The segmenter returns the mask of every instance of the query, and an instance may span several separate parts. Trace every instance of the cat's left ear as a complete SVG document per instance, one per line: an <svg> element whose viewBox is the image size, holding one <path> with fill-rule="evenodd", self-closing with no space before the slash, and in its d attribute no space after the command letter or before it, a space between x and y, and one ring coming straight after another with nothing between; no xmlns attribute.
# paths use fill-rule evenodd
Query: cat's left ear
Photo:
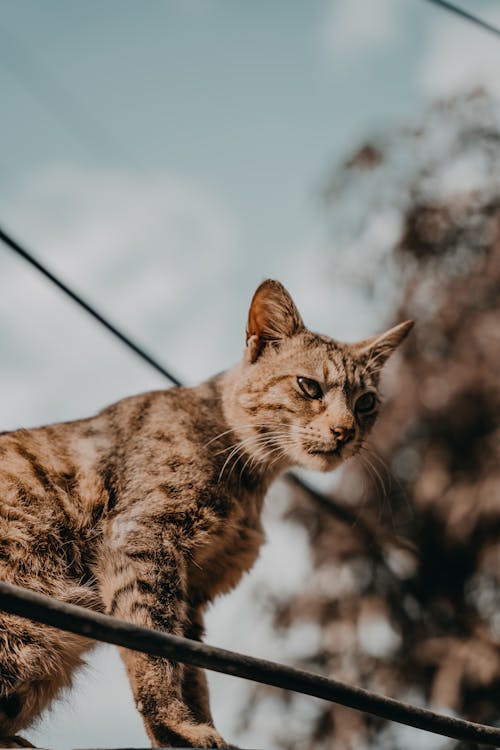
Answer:
<svg viewBox="0 0 500 750"><path fill-rule="evenodd" d="M246 331L246 355L251 363L256 360L264 347L271 342L277 342L293 335L304 328L304 323L289 293L280 282L269 279L260 284L254 295L250 306Z"/></svg>
<svg viewBox="0 0 500 750"><path fill-rule="evenodd" d="M381 369L387 360L400 345L414 326L414 322L409 320L399 324L382 334L370 338L360 342L356 346L357 354L364 362L367 368L377 371Z"/></svg>

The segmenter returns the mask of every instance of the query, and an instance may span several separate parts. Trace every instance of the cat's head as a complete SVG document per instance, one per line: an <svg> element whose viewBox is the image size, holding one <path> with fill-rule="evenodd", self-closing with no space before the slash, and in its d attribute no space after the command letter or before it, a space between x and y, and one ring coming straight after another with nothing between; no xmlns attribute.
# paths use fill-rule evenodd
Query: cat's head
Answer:
<svg viewBox="0 0 500 750"><path fill-rule="evenodd" d="M353 344L344 343L307 330L288 291L278 281L266 280L256 290L249 310L244 358L233 379L227 406L228 416L245 452L258 460L284 467L295 465L322 471L330 471L358 451L377 417L380 402L378 388L380 369L413 327L412 321L404 322L384 333Z"/></svg>

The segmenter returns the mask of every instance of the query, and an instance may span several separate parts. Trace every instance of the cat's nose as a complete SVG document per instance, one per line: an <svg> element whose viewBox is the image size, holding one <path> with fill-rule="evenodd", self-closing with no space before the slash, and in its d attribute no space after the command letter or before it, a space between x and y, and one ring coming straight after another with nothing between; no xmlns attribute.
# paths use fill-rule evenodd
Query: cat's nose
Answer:
<svg viewBox="0 0 500 750"><path fill-rule="evenodd" d="M332 432L336 439L337 443L344 444L350 441L354 436L355 432L354 428L350 427L342 426L336 426L331 428L331 432Z"/></svg>

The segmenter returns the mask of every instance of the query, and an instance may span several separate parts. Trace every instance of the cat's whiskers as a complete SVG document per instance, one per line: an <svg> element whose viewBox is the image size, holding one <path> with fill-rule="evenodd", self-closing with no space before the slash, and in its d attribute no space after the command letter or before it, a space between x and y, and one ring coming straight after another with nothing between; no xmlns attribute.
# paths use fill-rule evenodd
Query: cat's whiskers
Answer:
<svg viewBox="0 0 500 750"><path fill-rule="evenodd" d="M359 520L362 510L369 506L371 494L370 489L376 488L376 497L379 498L379 481L374 473L372 465L368 458L358 453L358 458L365 472L365 480L363 488L363 493L358 504L357 520ZM380 505L376 505L379 509L379 522L381 513L380 509Z"/></svg>
<svg viewBox="0 0 500 750"><path fill-rule="evenodd" d="M276 447L270 450L268 454L268 457L274 453L279 452L277 459L266 464L266 468L269 473L279 458L285 458L286 454L280 446L276 446ZM250 456L245 463L245 464L240 471L240 481L248 463L250 463L250 467L249 471L252 471L254 469L258 459L254 456Z"/></svg>
<svg viewBox="0 0 500 750"><path fill-rule="evenodd" d="M290 438L288 432L283 430L280 432L272 431L261 436L261 434L250 436L235 444L225 451L232 450L226 459L219 475L219 481L220 481L228 464L234 459L228 474L229 479L240 457L238 454L243 450L249 452L248 448L254 447L260 450L266 449L266 454L269 455L279 447L274 444L277 439L282 443ZM250 453L250 458L256 461L260 459L257 455ZM265 462L265 458L260 458L261 463ZM267 446L271 447L267 451Z"/></svg>
<svg viewBox="0 0 500 750"><path fill-rule="evenodd" d="M371 490L375 489L377 499L380 495L380 481L374 471L373 467L369 458L358 452L358 458L366 474L363 491L363 498L366 503L367 496L370 494L369 487Z"/></svg>
<svg viewBox="0 0 500 750"><path fill-rule="evenodd" d="M372 477L376 477L376 485L377 481L382 490L378 496L382 503L379 509L379 522L381 519L383 505L387 508L388 513L394 534L396 531L396 526L394 514L391 502L390 493L388 488L386 488L380 473L376 468L373 461L374 456L366 445L360 447L360 452L363 447L366 455L360 455L361 462L370 473Z"/></svg>
<svg viewBox="0 0 500 750"><path fill-rule="evenodd" d="M207 447L207 446L223 437L228 434L234 432L238 429L250 428L256 426L252 423L248 423L246 424L239 424L232 427L220 433L205 443L203 447Z"/></svg>
<svg viewBox="0 0 500 750"><path fill-rule="evenodd" d="M289 430L281 429L280 430L272 429L265 433L260 432L256 434L251 434L244 437L227 447L215 453L214 456L229 451L233 447L238 444L246 445L247 443L256 441L272 439L274 437L281 437L289 434ZM258 426L268 427L270 425L255 425Z"/></svg>
<svg viewBox="0 0 500 750"><path fill-rule="evenodd" d="M258 435L256 436L252 436L238 443L228 457L221 471L221 476L228 462L234 457L233 465L228 476L228 479L234 469L235 466L240 457L238 454L240 451L244 451L248 449L249 444L259 448L264 448L268 445L272 445L272 435ZM249 457L252 457L251 452ZM255 455L253 457L258 458Z"/></svg>
<svg viewBox="0 0 500 750"><path fill-rule="evenodd" d="M252 435L246 437L236 443L232 444L228 447L216 452L214 455L218 455L222 454L232 450L235 445L247 446L247 444L251 444L253 442L268 441L274 438L284 437L284 436L288 435L288 431L276 432L278 431L271 431L263 435L262 434Z"/></svg>
<svg viewBox="0 0 500 750"><path fill-rule="evenodd" d="M238 453L243 447L238 443L232 447L231 453L227 456L218 476L218 482L220 482L224 473L226 467L234 455Z"/></svg>
<svg viewBox="0 0 500 750"><path fill-rule="evenodd" d="M223 475L226 467L231 461L234 456L234 461L229 474L228 477L229 478L236 464L240 457L238 454L246 449L246 443L254 441L258 438L263 438L267 439L268 436L250 436L247 438L234 444L224 451L220 451L219 453L227 452L227 449L231 451L227 457L223 465L219 475L218 481L220 482Z"/></svg>
<svg viewBox="0 0 500 750"><path fill-rule="evenodd" d="M221 433L213 438L204 445L204 448L222 437L230 433L236 433L238 430L263 428L275 425L283 428L283 422L276 420L275 421L269 420L264 423L256 422L244 424L239 424ZM218 455L231 449L232 445L217 452L213 455ZM248 438L254 437L254 435L249 435ZM243 438L244 441L247 438Z"/></svg>
<svg viewBox="0 0 500 750"><path fill-rule="evenodd" d="M286 453L282 445L276 445L269 450L268 449L266 458L277 452L280 452L283 458L286 458ZM253 467L253 466L258 460L257 456L250 455L247 459L240 472L240 479L247 465L250 463L250 471ZM268 470L276 464L277 459L267 465Z"/></svg>
<svg viewBox="0 0 500 750"><path fill-rule="evenodd" d="M376 467L373 461L374 457L371 451L365 444L361 444L359 450L361 455L359 456L365 461L364 466L369 466L372 472L372 476L377 478L376 484L378 484L380 492L383 496L388 494L388 488L387 488L381 473Z"/></svg>
<svg viewBox="0 0 500 750"><path fill-rule="evenodd" d="M250 463L250 470L251 472L258 460L258 457L255 455L249 454L245 462L240 470L239 477L239 481L241 481L246 468ZM277 450L276 446L268 451L268 455L270 455Z"/></svg>
<svg viewBox="0 0 500 750"><path fill-rule="evenodd" d="M280 443L267 452L269 457L274 453L279 452L279 454L274 460L269 463L267 467L269 472L279 459L285 460L289 457L286 449L295 448L297 444L293 437L286 435L284 439L280 440Z"/></svg>
<svg viewBox="0 0 500 750"><path fill-rule="evenodd" d="M286 455L284 451L280 451L282 452L270 463L269 467L270 471L272 468L279 460L287 458L286 457Z"/></svg>
<svg viewBox="0 0 500 750"><path fill-rule="evenodd" d="M408 498L408 494L402 482L391 470L385 458L375 449L373 445L366 446L366 447L373 459L376 459L388 478L389 484L395 484L399 490L407 510L412 517L414 516L415 512ZM388 493L389 501L390 499L390 494ZM392 514L392 507L391 512Z"/></svg>

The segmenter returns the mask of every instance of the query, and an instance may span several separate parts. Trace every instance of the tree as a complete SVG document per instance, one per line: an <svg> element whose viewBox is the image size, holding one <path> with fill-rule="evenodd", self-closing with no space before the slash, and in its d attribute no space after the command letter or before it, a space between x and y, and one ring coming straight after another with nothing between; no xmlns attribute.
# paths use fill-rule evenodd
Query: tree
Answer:
<svg viewBox="0 0 500 750"><path fill-rule="evenodd" d="M419 129L405 130L365 145L332 176L324 196L337 241L351 250L343 265L344 277L364 286L367 293L391 305L393 322L415 318L416 330L385 379L386 402L367 451L347 466L327 508L296 491L286 515L307 530L314 570L307 590L291 598L273 598L275 628L282 631L310 621L321 628L320 644L299 665L383 693L457 713L475 721L500 722L500 135L498 114L483 91L468 96L434 106ZM405 730L335 705L319 705L313 718L295 731L287 725L278 741L282 747L347 749L416 747ZM297 699L282 693L285 709L293 715ZM259 688L252 706L270 698L267 690ZM420 747L438 747L429 735L420 735ZM357 248L369 244L370 253L360 264Z"/></svg>

